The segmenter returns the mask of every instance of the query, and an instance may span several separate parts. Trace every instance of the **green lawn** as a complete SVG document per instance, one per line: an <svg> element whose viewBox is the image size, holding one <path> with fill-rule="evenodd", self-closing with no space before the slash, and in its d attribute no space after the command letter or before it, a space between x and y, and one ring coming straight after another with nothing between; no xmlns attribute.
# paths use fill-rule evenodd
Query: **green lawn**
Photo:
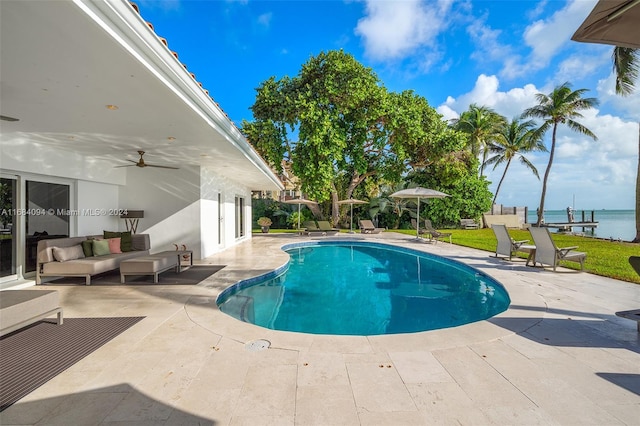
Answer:
<svg viewBox="0 0 640 426"><path fill-rule="evenodd" d="M558 247L578 246L578 251L587 253L585 264L585 270L590 273L603 276L640 284L640 277L633 269L628 262L628 258L633 255L640 256L640 244L635 244L623 242L611 242L607 240L571 235L566 235L553 233L553 239ZM471 230L449 229L443 231L452 233L452 243L459 245L487 251L494 252L496 247L495 235L491 229ZM514 240L529 240L533 244L532 236L528 231L510 229L509 232ZM579 264L574 262L560 262L563 267L579 270ZM406 230L397 231L408 234L414 234L416 231Z"/></svg>
<svg viewBox="0 0 640 426"><path fill-rule="evenodd" d="M558 247L578 246L577 250L588 253L585 263L585 270L590 273L603 276L640 284L640 277L632 268L628 262L628 258L633 255L640 256L640 244L635 244L623 242L612 242L595 238L558 234L553 233L553 239ZM494 252L496 247L495 235L491 229L471 230L447 229L442 231L451 232L453 244L484 250L488 252ZM533 245L532 237L528 231L510 229L509 232L515 240L522 240L529 239ZM574 262L561 262L562 266L573 269L579 269L579 265ZM415 235L415 230L394 230L397 232L409 235ZM272 230L269 232L295 232L295 230Z"/></svg>

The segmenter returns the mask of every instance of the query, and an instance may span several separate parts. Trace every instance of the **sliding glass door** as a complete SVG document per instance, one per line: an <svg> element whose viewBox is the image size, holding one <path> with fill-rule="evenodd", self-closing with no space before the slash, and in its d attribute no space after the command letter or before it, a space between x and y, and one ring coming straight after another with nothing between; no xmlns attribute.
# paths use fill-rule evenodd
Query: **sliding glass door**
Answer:
<svg viewBox="0 0 640 426"><path fill-rule="evenodd" d="M17 269L17 244L16 231L17 195L17 179L9 177L0 177L0 281L16 279Z"/></svg>
<svg viewBox="0 0 640 426"><path fill-rule="evenodd" d="M53 183L31 180L27 180L25 187L25 198L26 202L25 211L25 233L26 237L25 246L25 272L31 272L36 270L37 245L39 241L43 239L62 238L69 237L70 231L70 194L70 186L65 184Z"/></svg>

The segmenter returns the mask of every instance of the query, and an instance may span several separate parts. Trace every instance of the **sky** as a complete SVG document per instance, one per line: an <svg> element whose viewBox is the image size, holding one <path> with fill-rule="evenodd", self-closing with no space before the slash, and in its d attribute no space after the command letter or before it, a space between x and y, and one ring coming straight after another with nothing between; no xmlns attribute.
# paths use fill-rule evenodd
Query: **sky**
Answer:
<svg viewBox="0 0 640 426"><path fill-rule="evenodd" d="M557 138L556 153L548 182L545 209L633 209L635 205L635 183L638 166L640 107L640 86L632 96L620 97L615 94L611 60L612 46L571 41L571 36L594 7L596 0L541 1L513 0L490 1L356 0L274 1L256 0L137 0L141 16L153 25L157 35L166 39L170 48L239 128L243 119L252 121L251 106L255 102L256 88L269 77L297 76L304 62L324 51L342 49L374 72L389 91L412 90L423 97L447 120L456 118L473 103L490 107L510 120L536 104L536 93L549 94L557 86L569 81L573 90L588 89L584 96L599 99L597 108L584 111L578 121L599 137L596 141L560 126ZM548 152L526 155L538 169L540 180L518 162L512 162L496 202L508 206L527 206L534 209L539 205L543 177L549 158ZM504 170L503 165L486 173L494 192ZM551 132L544 140L550 148Z"/></svg>

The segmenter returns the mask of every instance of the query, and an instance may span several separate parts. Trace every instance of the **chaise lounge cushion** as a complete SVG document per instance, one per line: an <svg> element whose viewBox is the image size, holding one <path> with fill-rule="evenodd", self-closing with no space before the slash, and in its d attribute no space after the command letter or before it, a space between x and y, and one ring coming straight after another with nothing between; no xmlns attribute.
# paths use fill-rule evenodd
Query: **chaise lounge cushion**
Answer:
<svg viewBox="0 0 640 426"><path fill-rule="evenodd" d="M57 314L59 325L62 320L61 307L60 309L58 292L51 290L4 290L0 299L0 336L12 332L48 316Z"/></svg>

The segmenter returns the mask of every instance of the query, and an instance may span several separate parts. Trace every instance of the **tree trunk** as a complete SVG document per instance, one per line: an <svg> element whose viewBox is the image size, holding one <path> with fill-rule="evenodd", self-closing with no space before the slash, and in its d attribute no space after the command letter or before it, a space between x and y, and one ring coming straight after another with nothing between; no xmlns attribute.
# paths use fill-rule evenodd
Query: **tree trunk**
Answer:
<svg viewBox="0 0 640 426"><path fill-rule="evenodd" d="M536 226L540 226L542 223L544 215L544 205L546 193L547 182L551 167L553 162L555 149L557 128L557 123L554 123L552 135L552 143L551 147L549 160L544 176L543 180L543 184L540 202L538 210L538 217Z"/></svg>
<svg viewBox="0 0 640 426"><path fill-rule="evenodd" d="M635 208L636 230L636 235L632 242L636 243L640 243L640 123L639 121L638 148L638 165L636 181L636 201Z"/></svg>
<svg viewBox="0 0 640 426"><path fill-rule="evenodd" d="M504 180L511 161L511 158L510 158L507 163L505 167L505 169L497 187L494 196L492 203L492 206L495 205L499 191Z"/></svg>

